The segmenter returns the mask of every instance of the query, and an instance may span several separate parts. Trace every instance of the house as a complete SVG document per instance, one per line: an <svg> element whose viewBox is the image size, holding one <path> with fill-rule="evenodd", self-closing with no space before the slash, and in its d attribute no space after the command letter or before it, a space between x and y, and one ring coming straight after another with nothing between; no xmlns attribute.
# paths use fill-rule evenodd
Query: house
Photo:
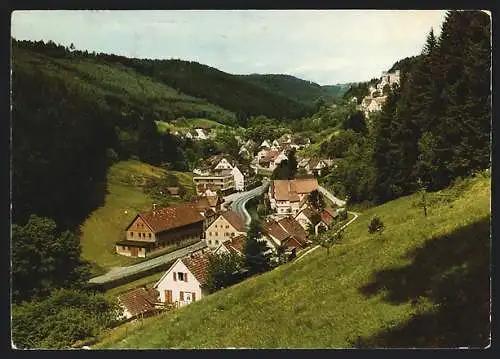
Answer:
<svg viewBox="0 0 500 359"><path fill-rule="evenodd" d="M215 170L233 169L233 164L231 164L229 160L222 156L216 156L215 158L216 162L217 162L213 168Z"/></svg>
<svg viewBox="0 0 500 359"><path fill-rule="evenodd" d="M271 142L270 144L269 139L268 141L267 139L263 141L260 146L262 149L262 147L265 148L270 148L271 146Z"/></svg>
<svg viewBox="0 0 500 359"><path fill-rule="evenodd" d="M204 129L200 128L195 128L196 136L195 138L199 140L205 140L209 138L207 134Z"/></svg>
<svg viewBox="0 0 500 359"><path fill-rule="evenodd" d="M259 161L267 156L267 155L269 151L269 149L268 148L264 148L260 150L257 154L257 156L256 156Z"/></svg>
<svg viewBox="0 0 500 359"><path fill-rule="evenodd" d="M219 197L215 192L213 195L207 195L200 197L195 201L195 205L201 210L208 208L210 209L215 213L219 212L221 210L221 206L223 202L223 199Z"/></svg>
<svg viewBox="0 0 500 359"><path fill-rule="evenodd" d="M309 206L307 206L299 212L294 218L301 226L304 230L308 231L309 228L313 228L316 235L319 233L320 229L328 230L329 224L323 220L322 211L321 213L317 211Z"/></svg>
<svg viewBox="0 0 500 359"><path fill-rule="evenodd" d="M155 282L154 289L158 290L160 302L174 305L180 307L191 303L200 300L206 293L204 289L206 282L207 271L211 253L201 251L177 260L164 274L156 284Z"/></svg>
<svg viewBox="0 0 500 359"><path fill-rule="evenodd" d="M297 166L299 168L305 168L309 162L310 160L310 158L303 158L298 161Z"/></svg>
<svg viewBox="0 0 500 359"><path fill-rule="evenodd" d="M279 150L281 149L281 145L278 141L278 140L274 139L272 143L270 148L273 150Z"/></svg>
<svg viewBox="0 0 500 359"><path fill-rule="evenodd" d="M322 221L328 225L328 227L330 227L338 220L339 216L339 215L335 209L331 207L328 207L324 208L321 214Z"/></svg>
<svg viewBox="0 0 500 359"><path fill-rule="evenodd" d="M236 191L244 191L245 187L245 177L238 167L237 168L236 166L232 168L231 172L233 175L234 182L234 186Z"/></svg>
<svg viewBox="0 0 500 359"><path fill-rule="evenodd" d="M218 247L220 243L226 242L232 238L237 236L246 234L246 229L244 221L236 212L231 211L227 211L220 214L217 218L205 231L205 241L207 245L210 249L214 249Z"/></svg>
<svg viewBox="0 0 500 359"><path fill-rule="evenodd" d="M201 240L204 235L204 217L199 210L194 204L181 204L179 205L157 209L155 208L151 211L137 214L130 224L125 228L125 239L116 242L115 249L117 254L134 257L145 257L149 254L162 249L170 245L183 243L197 239Z"/></svg>
<svg viewBox="0 0 500 359"><path fill-rule="evenodd" d="M302 207L307 202L307 198L310 193L318 188L318 181L314 178L300 178L302 179L286 180L274 180L269 187L268 194L271 207L279 216L296 215Z"/></svg>
<svg viewBox="0 0 500 359"><path fill-rule="evenodd" d="M275 163L276 158L280 155L280 151L276 150L267 150L264 157L259 160L259 165L262 167L267 168L273 171L276 167L276 161Z"/></svg>
<svg viewBox="0 0 500 359"><path fill-rule="evenodd" d="M234 191L234 176L230 170L221 170L217 172L212 172L207 175L199 176L194 176L193 181L195 184L196 191L198 195L202 195L208 190L215 192L220 191L225 194Z"/></svg>
<svg viewBox="0 0 500 359"><path fill-rule="evenodd" d="M117 299L119 306L123 309L122 318L126 320L130 320L136 318L144 318L155 314L159 312L158 304L159 300L159 292L155 289L149 289L144 287L140 287L120 295Z"/></svg>
<svg viewBox="0 0 500 359"><path fill-rule="evenodd" d="M284 246L291 254L295 254L297 249L299 250L308 246L307 234L297 221L296 222L293 218L287 217L278 221L270 220L263 224L263 234L268 243L268 245L276 251L279 246Z"/></svg>
<svg viewBox="0 0 500 359"><path fill-rule="evenodd" d="M274 161L274 165L277 166L284 160L287 160L288 158L288 157L285 150L283 150L275 157Z"/></svg>
<svg viewBox="0 0 500 359"><path fill-rule="evenodd" d="M217 255L220 254L236 254L244 257L244 248L246 240L246 236L242 234L235 237L231 237L228 241L218 244L220 245L212 252Z"/></svg>
<svg viewBox="0 0 500 359"><path fill-rule="evenodd" d="M328 166L324 160L317 158L311 158L308 162L304 167L308 174L321 175L323 169L327 168Z"/></svg>
<svg viewBox="0 0 500 359"><path fill-rule="evenodd" d="M239 153L242 157L249 159L252 157L252 151L244 145L243 144L240 148Z"/></svg>

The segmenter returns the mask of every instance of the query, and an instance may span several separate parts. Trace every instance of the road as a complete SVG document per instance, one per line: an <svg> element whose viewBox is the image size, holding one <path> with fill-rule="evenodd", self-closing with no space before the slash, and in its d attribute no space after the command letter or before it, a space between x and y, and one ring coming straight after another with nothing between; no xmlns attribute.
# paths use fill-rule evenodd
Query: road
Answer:
<svg viewBox="0 0 500 359"><path fill-rule="evenodd" d="M231 201L230 207L232 211L234 211L241 215L245 220L245 224L248 225L251 221L251 217L245 207L246 203L251 199L262 194L267 189L268 181L264 180L262 185L251 190L246 192L234 193L224 198L226 202Z"/></svg>
<svg viewBox="0 0 500 359"><path fill-rule="evenodd" d="M157 267L161 265L185 256L192 252L198 251L207 247L203 240L192 245L164 255L134 265L123 267L116 267L103 275L89 279L89 283L98 284L103 284L115 280L126 277Z"/></svg>
<svg viewBox="0 0 500 359"><path fill-rule="evenodd" d="M318 191L329 199L335 204L340 207L346 206L345 205L346 203L347 202L336 197L325 188L321 186L318 185Z"/></svg>

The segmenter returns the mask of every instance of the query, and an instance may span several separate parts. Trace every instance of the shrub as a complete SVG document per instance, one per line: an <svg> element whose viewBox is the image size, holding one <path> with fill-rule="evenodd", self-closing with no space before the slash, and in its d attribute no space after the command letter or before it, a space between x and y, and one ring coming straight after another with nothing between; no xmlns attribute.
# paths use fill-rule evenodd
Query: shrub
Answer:
<svg viewBox="0 0 500 359"><path fill-rule="evenodd" d="M371 220L369 224L368 229L369 233L372 234L378 232L380 235L384 229L384 225L382 221L379 217L375 215Z"/></svg>

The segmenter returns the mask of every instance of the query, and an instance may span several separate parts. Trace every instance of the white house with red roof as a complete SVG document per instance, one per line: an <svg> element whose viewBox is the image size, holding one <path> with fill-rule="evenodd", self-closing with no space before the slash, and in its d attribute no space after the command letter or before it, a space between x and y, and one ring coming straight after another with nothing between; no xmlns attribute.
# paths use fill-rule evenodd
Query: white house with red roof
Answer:
<svg viewBox="0 0 500 359"><path fill-rule="evenodd" d="M178 307L186 305L199 300L206 294L204 288L206 281L209 260L211 253L207 252L198 252L177 260L164 274L157 283L153 287L159 292L159 301L163 303L173 304Z"/></svg>

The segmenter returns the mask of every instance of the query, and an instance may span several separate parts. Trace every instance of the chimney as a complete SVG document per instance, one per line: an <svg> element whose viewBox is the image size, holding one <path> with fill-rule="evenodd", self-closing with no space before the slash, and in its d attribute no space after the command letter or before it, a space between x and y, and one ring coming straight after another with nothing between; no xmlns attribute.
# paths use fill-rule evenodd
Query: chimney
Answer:
<svg viewBox="0 0 500 359"><path fill-rule="evenodd" d="M156 208L157 204L153 203L153 217L156 213Z"/></svg>
<svg viewBox="0 0 500 359"><path fill-rule="evenodd" d="M291 182L292 181L288 180L288 192L291 192Z"/></svg>

